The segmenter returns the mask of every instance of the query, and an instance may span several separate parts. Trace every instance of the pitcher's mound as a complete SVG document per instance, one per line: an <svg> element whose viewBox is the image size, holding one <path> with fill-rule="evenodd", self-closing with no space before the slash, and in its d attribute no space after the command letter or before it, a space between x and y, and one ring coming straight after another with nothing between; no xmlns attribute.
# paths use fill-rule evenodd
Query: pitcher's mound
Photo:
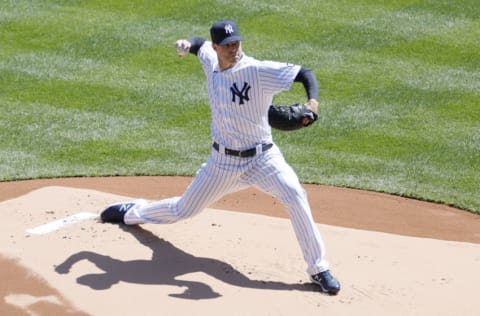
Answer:
<svg viewBox="0 0 480 316"><path fill-rule="evenodd" d="M53 314L128 315L400 315L477 315L480 307L477 297L480 281L480 244L436 240L365 231L318 224L328 248L328 256L333 272L342 282L342 291L336 296L325 296L309 283L300 251L288 219L214 209L208 209L195 218L172 225L146 225L131 227L101 223L92 216L75 216L79 214L97 214L107 204L132 198L93 190L56 186L39 188L24 195L0 203L0 210L4 223L0 247L9 271L26 271L12 268L13 259L18 260L16 265L33 272L31 283L25 282L22 287L11 277L0 285L3 300L0 310L17 311L21 314Z"/></svg>

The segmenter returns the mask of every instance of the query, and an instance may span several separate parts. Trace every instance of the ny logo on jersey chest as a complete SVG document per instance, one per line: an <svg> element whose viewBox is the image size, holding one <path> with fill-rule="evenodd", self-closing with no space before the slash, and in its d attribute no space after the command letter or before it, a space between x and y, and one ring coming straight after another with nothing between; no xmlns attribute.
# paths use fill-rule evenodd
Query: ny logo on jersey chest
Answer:
<svg viewBox="0 0 480 316"><path fill-rule="evenodd" d="M244 100L248 101L250 100L249 96L249 92L251 88L251 86L246 82L245 81L241 91L238 87L236 83L233 83L232 87L230 89L232 93L232 102L236 102L236 99L238 96L239 100L239 104L242 105L244 104Z"/></svg>

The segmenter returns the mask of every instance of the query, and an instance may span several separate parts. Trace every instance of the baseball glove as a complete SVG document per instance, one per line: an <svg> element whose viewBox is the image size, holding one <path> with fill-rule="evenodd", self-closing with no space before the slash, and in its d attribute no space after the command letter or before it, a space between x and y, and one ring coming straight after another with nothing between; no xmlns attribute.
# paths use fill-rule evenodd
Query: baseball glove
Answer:
<svg viewBox="0 0 480 316"><path fill-rule="evenodd" d="M299 129L308 126L312 124L318 119L318 115L303 104L294 104L289 106L285 106L271 105L268 114L268 118L270 126L276 129L286 131L290 131Z"/></svg>

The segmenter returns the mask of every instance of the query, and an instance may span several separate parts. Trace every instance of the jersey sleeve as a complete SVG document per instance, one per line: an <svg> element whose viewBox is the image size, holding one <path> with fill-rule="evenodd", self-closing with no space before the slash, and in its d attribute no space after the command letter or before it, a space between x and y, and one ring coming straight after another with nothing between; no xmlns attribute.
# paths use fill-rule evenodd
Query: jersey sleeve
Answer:
<svg viewBox="0 0 480 316"><path fill-rule="evenodd" d="M214 66L218 61L217 60L217 56L212 46L212 42L210 41L205 41L198 51L197 56L203 68L205 73L212 70Z"/></svg>
<svg viewBox="0 0 480 316"><path fill-rule="evenodd" d="M273 94L278 92L285 91L290 89L297 75L301 68L299 65L297 65L286 63L270 61L262 61L259 65L259 75L263 88L268 92Z"/></svg>

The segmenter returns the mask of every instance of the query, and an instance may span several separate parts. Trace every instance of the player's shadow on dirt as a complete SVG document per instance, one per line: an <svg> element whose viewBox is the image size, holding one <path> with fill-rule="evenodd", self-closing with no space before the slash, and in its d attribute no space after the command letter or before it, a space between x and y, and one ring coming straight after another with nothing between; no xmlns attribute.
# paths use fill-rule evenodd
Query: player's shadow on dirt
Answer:
<svg viewBox="0 0 480 316"><path fill-rule="evenodd" d="M152 260L141 260L123 261L89 251L82 251L72 255L55 268L56 272L63 274L68 273L74 264L83 260L88 260L105 273L87 274L77 278L78 283L85 285L97 290L107 289L121 281L131 283L144 284L167 285L187 288L182 294L170 294L169 296L187 299L205 299L216 298L222 295L213 290L209 285L198 281L179 280L179 278L190 273L201 272L231 285L247 288L286 291L296 290L301 291L319 291L312 284L306 283L290 284L274 281L252 280L227 263L216 259L197 257L183 251L164 239L159 238L149 231L139 226L121 226L124 230L132 234L139 242L152 250Z"/></svg>

